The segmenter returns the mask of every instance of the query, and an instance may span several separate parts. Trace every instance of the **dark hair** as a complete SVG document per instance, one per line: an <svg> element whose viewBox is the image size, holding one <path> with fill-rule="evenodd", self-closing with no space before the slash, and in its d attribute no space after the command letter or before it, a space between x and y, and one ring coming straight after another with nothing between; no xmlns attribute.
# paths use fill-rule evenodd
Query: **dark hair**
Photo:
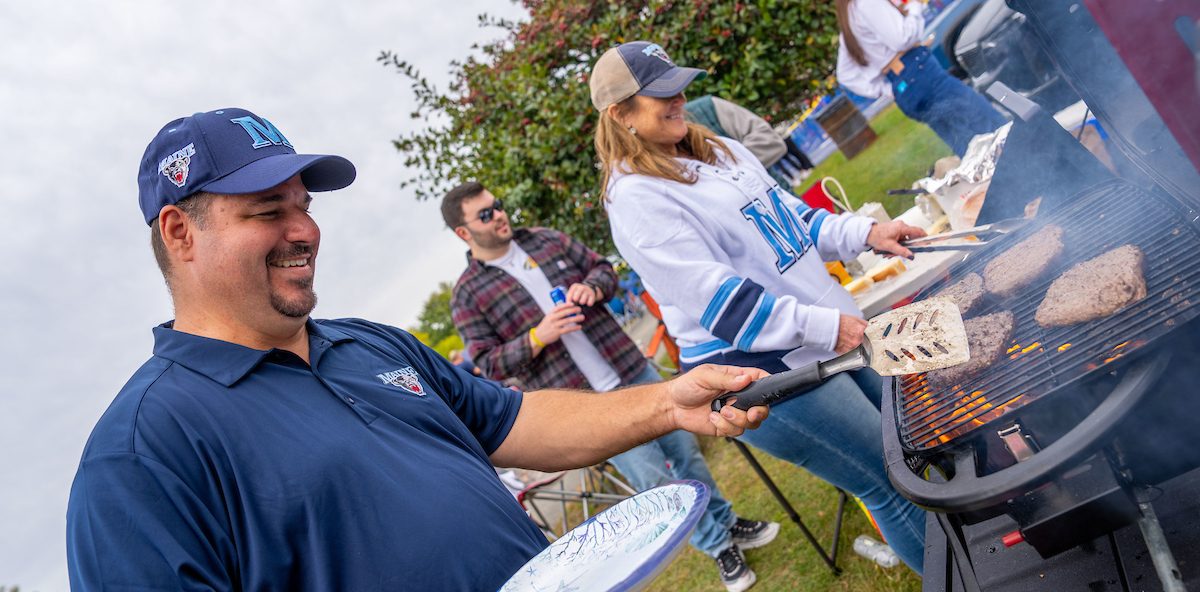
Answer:
<svg viewBox="0 0 1200 592"><path fill-rule="evenodd" d="M474 181L468 181L457 186L449 191L442 200L441 211L444 221L449 228L453 229L465 223L462 207L462 202L482 193L485 189L481 183Z"/></svg>
<svg viewBox="0 0 1200 592"><path fill-rule="evenodd" d="M849 4L851 0L837 0L836 4L837 18L837 23L847 51L851 58L860 65L868 65L863 51L858 41L851 28L849 16Z"/></svg>
<svg viewBox="0 0 1200 592"><path fill-rule="evenodd" d="M205 192L199 192L183 199L175 204L182 212L195 222L196 226L202 229L206 227L208 211L211 200L212 194ZM157 218L150 223L151 231L151 236L150 240L153 253L158 266L167 284L169 291L171 286L170 277L171 265L161 233Z"/></svg>

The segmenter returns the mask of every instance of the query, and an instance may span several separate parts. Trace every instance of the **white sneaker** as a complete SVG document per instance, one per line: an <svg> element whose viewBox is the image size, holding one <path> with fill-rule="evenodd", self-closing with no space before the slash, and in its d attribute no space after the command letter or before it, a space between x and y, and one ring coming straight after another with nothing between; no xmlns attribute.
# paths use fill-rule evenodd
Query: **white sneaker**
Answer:
<svg viewBox="0 0 1200 592"><path fill-rule="evenodd" d="M733 543L743 550L754 549L767 545L775 539L780 529L780 523L764 521L755 521L737 518L736 522L729 530Z"/></svg>
<svg viewBox="0 0 1200 592"><path fill-rule="evenodd" d="M721 581L729 592L742 592L753 586L756 582L756 574L750 569L740 548L736 545L732 545L720 553L716 559Z"/></svg>

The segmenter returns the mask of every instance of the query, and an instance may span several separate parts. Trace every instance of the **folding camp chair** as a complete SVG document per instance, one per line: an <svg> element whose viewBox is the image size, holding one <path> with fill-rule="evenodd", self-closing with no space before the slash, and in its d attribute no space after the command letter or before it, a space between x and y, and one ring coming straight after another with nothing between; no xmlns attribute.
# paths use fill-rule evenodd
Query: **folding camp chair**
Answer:
<svg viewBox="0 0 1200 592"><path fill-rule="evenodd" d="M668 333L658 304L648 292L644 291L639 294L648 311L658 322L656 329L644 353L647 358L652 361L656 359L656 355L659 347L663 346L676 369L680 368L679 349L672 337Z"/></svg>
<svg viewBox="0 0 1200 592"><path fill-rule="evenodd" d="M840 575L843 571L836 565L840 546L840 537L846 503L850 497L844 490L834 487L837 493L837 507L830 549L828 553L806 525L798 513L755 457L747 445L734 438L725 438L737 448L769 490L788 516L798 527L804 536L834 575Z"/></svg>
<svg viewBox="0 0 1200 592"><path fill-rule="evenodd" d="M608 461L581 469L549 473L527 484L525 488L516 494L517 499L551 541L553 541L601 510L637 493L635 489L618 477L615 469Z"/></svg>

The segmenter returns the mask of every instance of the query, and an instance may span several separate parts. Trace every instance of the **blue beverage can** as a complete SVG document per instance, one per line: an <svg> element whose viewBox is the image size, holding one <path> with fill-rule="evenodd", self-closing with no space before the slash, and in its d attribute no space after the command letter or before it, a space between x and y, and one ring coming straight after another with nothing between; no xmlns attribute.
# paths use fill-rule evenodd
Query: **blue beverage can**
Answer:
<svg viewBox="0 0 1200 592"><path fill-rule="evenodd" d="M566 291L563 286L555 286L550 292L550 296L554 304L557 305L562 304L566 302Z"/></svg>

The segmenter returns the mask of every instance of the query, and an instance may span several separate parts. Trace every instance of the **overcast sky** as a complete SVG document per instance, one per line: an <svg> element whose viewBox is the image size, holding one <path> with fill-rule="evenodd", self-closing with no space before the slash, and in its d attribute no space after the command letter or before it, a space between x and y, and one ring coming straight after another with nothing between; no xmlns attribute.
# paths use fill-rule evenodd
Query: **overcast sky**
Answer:
<svg viewBox="0 0 1200 592"><path fill-rule="evenodd" d="M499 38L501 30L477 26L480 12L517 19L523 11L505 0L410 1L170 2L112 0L105 2L5 2L0 11L0 289L0 585L45 591L67 589L64 534L67 494L84 444L93 424L152 348L151 327L173 316L148 245L148 229L137 208L136 170L145 145L164 123L179 116L230 106L244 107L271 120L301 152L340 154L358 166L358 180L345 191L317 195L313 210L323 233L317 284L319 317L357 316L404 327L413 323L423 301L440 281L455 279L464 265L462 243L443 227L436 203L420 202L398 185L407 175L389 140L419 124L408 117L415 105L404 78L374 62L381 49L392 49L444 89L451 60L467 57L472 43Z"/></svg>

